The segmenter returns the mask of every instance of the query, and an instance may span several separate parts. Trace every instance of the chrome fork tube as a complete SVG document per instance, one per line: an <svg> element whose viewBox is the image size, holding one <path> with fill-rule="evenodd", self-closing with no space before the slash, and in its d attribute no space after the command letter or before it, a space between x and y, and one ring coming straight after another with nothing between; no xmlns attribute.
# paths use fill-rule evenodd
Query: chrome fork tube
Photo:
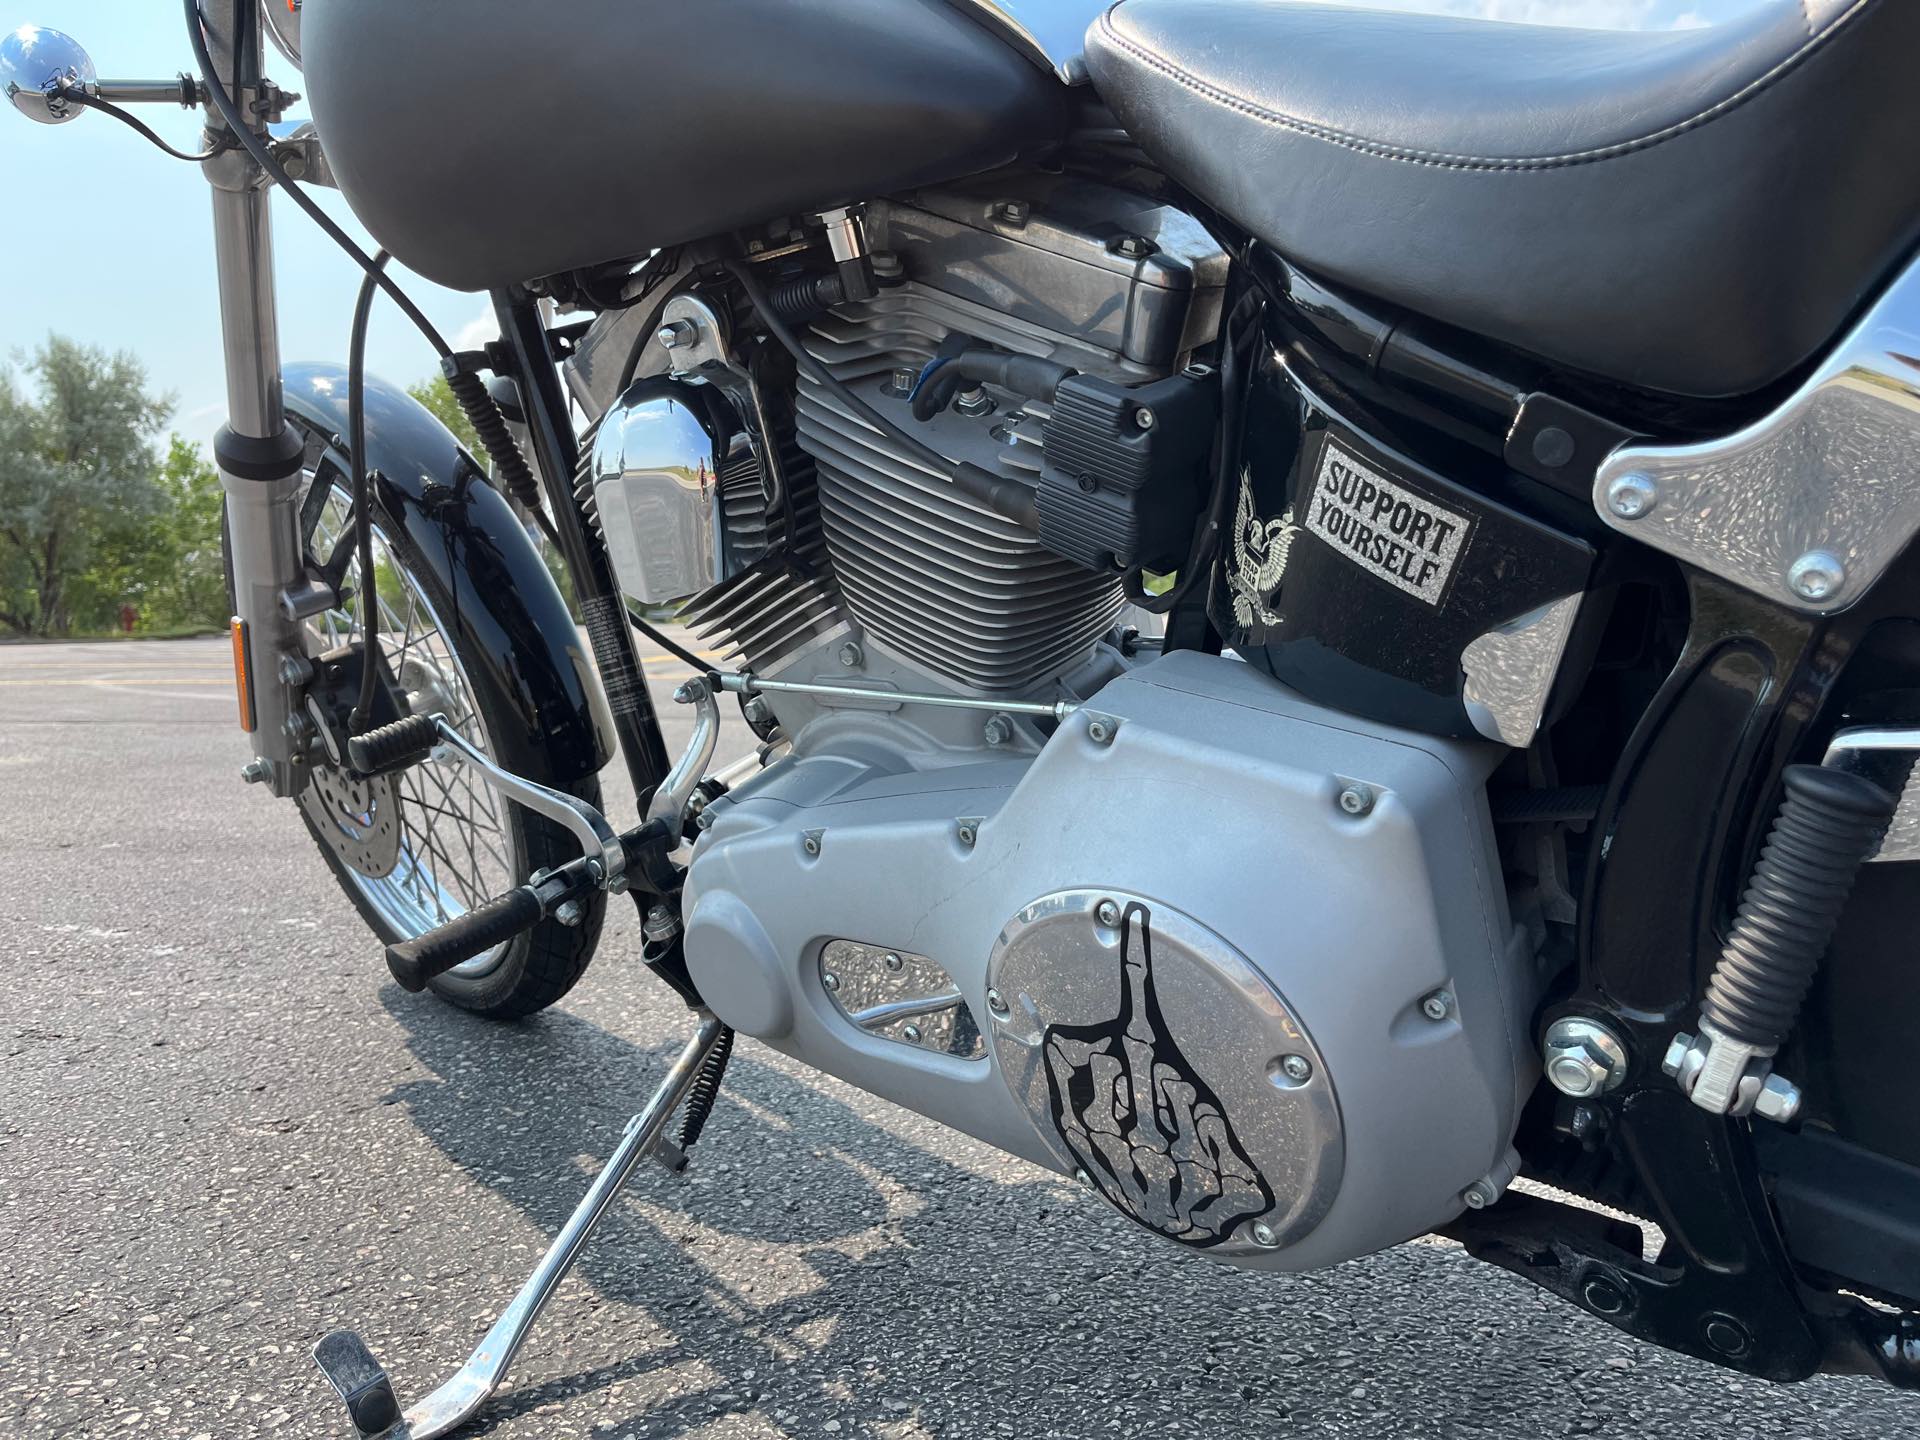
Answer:
<svg viewBox="0 0 1920 1440"><path fill-rule="evenodd" d="M307 580L300 526L302 445L285 420L282 397L269 188L260 166L237 147L202 165L212 188L213 224L230 421L215 440L215 457L223 484L234 592L237 664L244 658L242 711L256 755L246 778L267 782L278 796L295 795L307 785L311 727L299 706L309 668L303 653L302 622L335 598ZM256 66L261 50L257 8L247 7L256 31L242 47L238 26L239 0L201 0L209 50L221 78L243 113L250 113L260 76L240 73L242 53ZM209 107L208 136L223 134L226 123Z"/></svg>

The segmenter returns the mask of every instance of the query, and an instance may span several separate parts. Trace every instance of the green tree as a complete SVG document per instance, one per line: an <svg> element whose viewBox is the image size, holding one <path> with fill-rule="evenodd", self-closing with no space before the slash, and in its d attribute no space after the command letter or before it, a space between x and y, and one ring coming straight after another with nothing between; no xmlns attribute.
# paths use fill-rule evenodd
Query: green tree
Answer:
<svg viewBox="0 0 1920 1440"><path fill-rule="evenodd" d="M137 524L110 526L95 538L93 564L73 582L71 614L77 628L112 629L121 603L135 606L139 634L223 627L230 612L221 542L221 515L225 496L216 469L195 445L175 435L155 477L162 503L157 513Z"/></svg>
<svg viewBox="0 0 1920 1440"><path fill-rule="evenodd" d="M101 538L151 520L165 509L166 497L156 478L155 443L172 403L147 394L145 371L129 353L112 354L59 337L52 337L21 366L33 392L23 394L10 376L0 375L0 622L17 634L48 635L65 631L72 619L70 586L87 571Z"/></svg>

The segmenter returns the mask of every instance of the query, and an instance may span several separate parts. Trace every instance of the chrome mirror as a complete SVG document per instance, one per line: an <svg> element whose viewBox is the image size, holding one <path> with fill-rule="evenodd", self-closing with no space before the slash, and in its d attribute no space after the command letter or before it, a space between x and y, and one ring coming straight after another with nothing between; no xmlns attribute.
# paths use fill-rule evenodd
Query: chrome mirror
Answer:
<svg viewBox="0 0 1920 1440"><path fill-rule="evenodd" d="M78 117L86 108L67 98L67 90L95 91L98 77L91 58L80 44L61 31L24 24L0 39L0 89L19 111L41 124L61 124Z"/></svg>

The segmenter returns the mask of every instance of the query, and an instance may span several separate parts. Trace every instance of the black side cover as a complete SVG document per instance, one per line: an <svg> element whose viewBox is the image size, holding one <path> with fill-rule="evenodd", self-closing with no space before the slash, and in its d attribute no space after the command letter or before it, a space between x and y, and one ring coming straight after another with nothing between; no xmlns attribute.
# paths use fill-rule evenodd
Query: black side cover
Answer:
<svg viewBox="0 0 1920 1440"><path fill-rule="evenodd" d="M360 220L405 265L451 288L479 290L612 260L769 219L992 169L1057 140L1065 125L1065 87L947 0L445 0L305 0L305 84L335 177Z"/></svg>

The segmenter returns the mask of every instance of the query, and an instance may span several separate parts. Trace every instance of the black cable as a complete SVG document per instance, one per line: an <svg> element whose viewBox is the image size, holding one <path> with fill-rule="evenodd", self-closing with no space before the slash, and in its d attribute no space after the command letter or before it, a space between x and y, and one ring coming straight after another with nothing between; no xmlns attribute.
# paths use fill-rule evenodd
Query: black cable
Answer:
<svg viewBox="0 0 1920 1440"><path fill-rule="evenodd" d="M193 163L203 163L237 146L231 142L218 143L203 152L191 153L177 149L160 137L152 128L121 107L75 87L63 87L60 93L65 100L106 114L126 125L171 157Z"/></svg>
<svg viewBox="0 0 1920 1440"><path fill-rule="evenodd" d="M698 674L704 675L716 673L712 665L670 639L664 633L636 614L629 608L627 612L633 627L653 640L665 650L688 665Z"/></svg>
<svg viewBox="0 0 1920 1440"><path fill-rule="evenodd" d="M198 0L183 0L192 49L210 100L234 136L275 183L384 290L423 333L438 355L444 358L452 353L450 346L404 291L350 238L286 172L254 130L246 122L218 74L202 30ZM245 35L253 21L250 9L239 28Z"/></svg>
<svg viewBox="0 0 1920 1440"><path fill-rule="evenodd" d="M348 392L350 465L360 573L363 649L359 695L348 722L349 735L358 735L368 728L375 695L375 679L379 659L378 636L379 624L377 582L372 546L371 483L367 468L364 402L366 341L374 292L388 255L381 249L360 288L353 319L349 353Z"/></svg>
<svg viewBox="0 0 1920 1440"><path fill-rule="evenodd" d="M957 490L1031 532L1038 530L1037 500L1033 491L1023 484L966 463L953 461L927 446L859 398L813 357L774 309L748 265L734 258L722 262L742 287L767 330L792 355L798 367L860 417L952 483Z"/></svg>

